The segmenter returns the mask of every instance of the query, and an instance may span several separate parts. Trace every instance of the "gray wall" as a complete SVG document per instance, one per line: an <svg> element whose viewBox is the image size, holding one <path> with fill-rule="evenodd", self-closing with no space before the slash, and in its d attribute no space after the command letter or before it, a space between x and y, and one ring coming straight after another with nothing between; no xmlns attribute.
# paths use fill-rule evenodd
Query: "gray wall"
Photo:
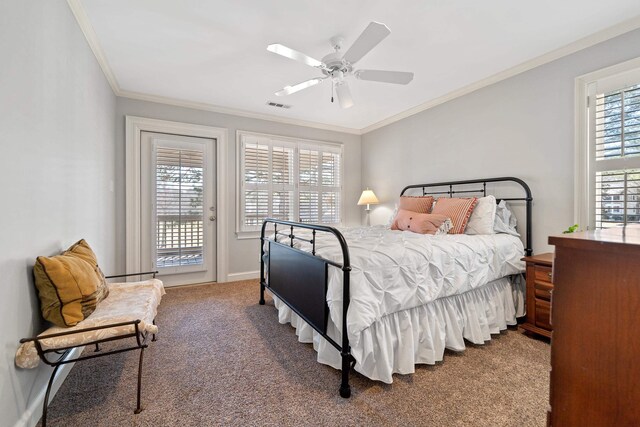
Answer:
<svg viewBox="0 0 640 427"><path fill-rule="evenodd" d="M533 217L533 244L535 252L548 251L547 236L560 233L574 222L574 199L574 80L577 76L640 56L640 30L636 30L500 82L363 135L362 144L362 184L373 189L385 205L376 208L371 215L372 224L386 221L401 189L408 184L509 175L523 178L531 186L534 198Z"/></svg>
<svg viewBox="0 0 640 427"><path fill-rule="evenodd" d="M36 396L43 391L50 372L48 368L23 370L15 368L14 357L19 339L40 332L43 326L32 276L32 266L37 255L53 255L81 238L86 238L96 251L105 272L115 271L115 193L109 189L114 179L115 98L68 6L65 1L43 1L3 0L0 4L0 100L0 180L2 237L0 243L0 334L2 353L0 368L0 425L9 426L26 421L25 410L37 401ZM33 408L39 414L40 406Z"/></svg>
<svg viewBox="0 0 640 427"><path fill-rule="evenodd" d="M225 128L228 129L227 188L227 207L218 207L219 210L225 208L228 216L228 257L229 263L228 270L229 274L255 271L259 269L259 245L257 239L237 239L235 230L236 226L236 130L252 131L278 135L344 143L345 171L345 205L346 225L360 224L360 210L356 203L361 191L361 136L268 121L223 114L125 98L117 98L116 111L116 163L118 167L116 190L118 208L117 221L118 265L124 268L125 257L125 116L130 115Z"/></svg>

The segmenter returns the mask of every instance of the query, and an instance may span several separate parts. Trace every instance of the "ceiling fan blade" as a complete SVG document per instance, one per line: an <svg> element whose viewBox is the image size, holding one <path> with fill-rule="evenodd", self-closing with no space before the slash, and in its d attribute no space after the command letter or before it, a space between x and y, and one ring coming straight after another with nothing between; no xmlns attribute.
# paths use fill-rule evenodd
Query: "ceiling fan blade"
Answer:
<svg viewBox="0 0 640 427"><path fill-rule="evenodd" d="M406 85L413 80L414 73L410 72L389 71L379 70L358 70L355 74L358 79L365 80L389 83L400 84Z"/></svg>
<svg viewBox="0 0 640 427"><path fill-rule="evenodd" d="M292 86L286 86L281 90L275 93L276 96L285 96L299 91L318 84L324 80L324 78L315 78L297 84Z"/></svg>
<svg viewBox="0 0 640 427"><path fill-rule="evenodd" d="M336 84L336 92L339 102L340 106L344 109L352 107L354 104L349 87L347 83L343 81Z"/></svg>
<svg viewBox="0 0 640 427"><path fill-rule="evenodd" d="M325 68L325 64L307 55L283 45L279 44L272 44L267 47L268 51L278 54L287 58L292 59L310 66L318 68Z"/></svg>
<svg viewBox="0 0 640 427"><path fill-rule="evenodd" d="M356 63L391 33L386 25L376 22L371 22L363 32L344 55L343 59L352 64Z"/></svg>

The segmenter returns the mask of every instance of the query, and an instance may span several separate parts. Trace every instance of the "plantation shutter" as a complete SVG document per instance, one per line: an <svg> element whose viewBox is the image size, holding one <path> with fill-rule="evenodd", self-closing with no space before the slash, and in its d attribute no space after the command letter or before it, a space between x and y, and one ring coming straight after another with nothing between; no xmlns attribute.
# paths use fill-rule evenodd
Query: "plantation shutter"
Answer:
<svg viewBox="0 0 640 427"><path fill-rule="evenodd" d="M337 224L341 222L341 154L339 149L326 146L316 146L302 145L299 150L299 221L309 223Z"/></svg>
<svg viewBox="0 0 640 427"><path fill-rule="evenodd" d="M264 218L268 217L269 209L269 184L270 180L269 167L269 144L254 137L247 137L243 144L244 170L244 187L243 226L256 227L260 226Z"/></svg>
<svg viewBox="0 0 640 427"><path fill-rule="evenodd" d="M204 218L203 192L204 184L204 151L189 149L184 149L156 146L155 151L155 211L157 232L156 237L156 267L174 267L188 265L203 264L204 248L203 234Z"/></svg>
<svg viewBox="0 0 640 427"><path fill-rule="evenodd" d="M341 175L341 169L340 152L335 152L323 151L321 159L322 174L321 177L321 204L322 208L321 217L321 222L327 224L336 224L340 223Z"/></svg>
<svg viewBox="0 0 640 427"><path fill-rule="evenodd" d="M295 145L289 142L259 136L243 135L241 141L243 178L242 176L241 229L245 231L258 230L261 226L264 219L268 217L285 220L294 220L295 181L294 172Z"/></svg>
<svg viewBox="0 0 640 427"><path fill-rule="evenodd" d="M631 85L627 84L612 88L611 82L599 82L593 85L589 99L591 144L590 157L593 209L596 229L632 223L640 223L640 80Z"/></svg>
<svg viewBox="0 0 640 427"><path fill-rule="evenodd" d="M292 145L282 141L271 140L271 175L272 195L270 204L271 208L269 215L270 217L283 220L293 220L294 196L294 158L295 150Z"/></svg>

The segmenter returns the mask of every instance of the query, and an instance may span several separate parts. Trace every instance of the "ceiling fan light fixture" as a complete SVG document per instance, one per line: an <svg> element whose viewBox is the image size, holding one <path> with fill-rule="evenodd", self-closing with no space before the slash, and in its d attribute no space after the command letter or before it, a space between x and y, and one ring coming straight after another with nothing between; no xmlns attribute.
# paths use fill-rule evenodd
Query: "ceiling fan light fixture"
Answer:
<svg viewBox="0 0 640 427"><path fill-rule="evenodd" d="M335 88L336 88L336 92L341 108L346 109L352 107L354 104L349 87L346 82L340 81L342 82L337 82Z"/></svg>

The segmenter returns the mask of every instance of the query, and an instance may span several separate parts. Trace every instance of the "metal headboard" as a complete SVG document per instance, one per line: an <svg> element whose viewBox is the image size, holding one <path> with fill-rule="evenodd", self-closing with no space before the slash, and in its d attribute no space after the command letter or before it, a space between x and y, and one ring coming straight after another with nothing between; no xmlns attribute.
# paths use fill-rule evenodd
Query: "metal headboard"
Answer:
<svg viewBox="0 0 640 427"><path fill-rule="evenodd" d="M523 180L513 177L498 177L494 178L488 178L458 181L409 185L400 192L401 197L407 190L421 188L423 195L443 195L448 194L450 198L455 194L466 194L470 195L477 194L487 195L487 183L506 182L514 182L520 185L524 189L525 197L496 198L497 202L502 200L509 201L524 201L526 204L526 212L525 251L527 256L532 255L532 202L533 200L530 188ZM476 189L456 189L456 187L470 184L482 184L482 188ZM427 191L428 188L433 188L435 187L448 187L447 191Z"/></svg>

